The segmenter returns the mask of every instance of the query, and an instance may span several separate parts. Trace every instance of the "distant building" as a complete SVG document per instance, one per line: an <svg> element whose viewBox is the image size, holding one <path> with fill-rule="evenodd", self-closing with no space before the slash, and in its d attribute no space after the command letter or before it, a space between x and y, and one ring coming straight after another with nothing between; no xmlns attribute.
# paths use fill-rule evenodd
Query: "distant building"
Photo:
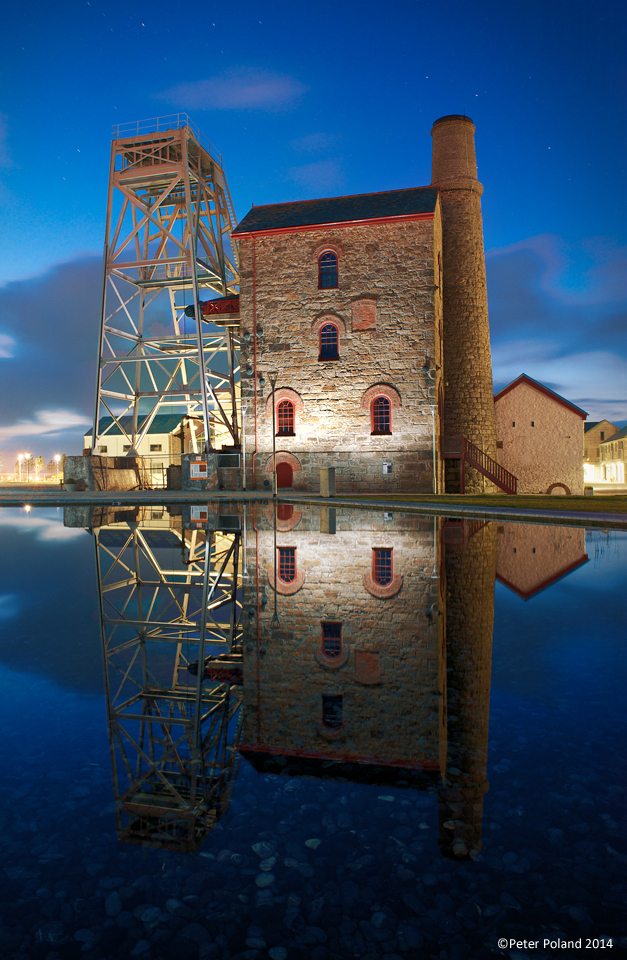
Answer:
<svg viewBox="0 0 627 960"><path fill-rule="evenodd" d="M606 441L600 443L600 480L625 484L625 450L627 435L627 426L612 434Z"/></svg>
<svg viewBox="0 0 627 960"><path fill-rule="evenodd" d="M180 463L181 445L181 431L182 417L177 414L158 414L154 418L146 433L137 446L137 454L143 458L149 458L147 469L150 475L151 487L166 487L166 468L173 462ZM131 449L132 423L132 415L120 418L121 427L116 424L112 417L101 418L99 425L99 454L106 457L125 457ZM84 446L89 449L92 445L92 431L84 435Z"/></svg>
<svg viewBox="0 0 627 960"><path fill-rule="evenodd" d="M143 459L144 476L143 481L153 488L167 487L167 468L171 465L180 465L181 453L198 452L204 445L204 425L202 419L179 414L156 414L145 434L136 446L136 455ZM111 417L103 417L99 422L99 454L104 457L125 457L130 454L133 430L132 415L119 417L120 428ZM225 425L217 419L211 425L210 447L219 450L223 444L229 446L232 441ZM217 390L217 399L225 404L230 397L230 392ZM92 445L92 430L84 435L84 448L89 449ZM239 387L236 393L236 402L239 408Z"/></svg>
<svg viewBox="0 0 627 960"><path fill-rule="evenodd" d="M605 419L600 421L591 422L584 424L584 482L591 482L605 480L601 463L601 452L600 445L614 435L621 428Z"/></svg>
<svg viewBox="0 0 627 960"><path fill-rule="evenodd" d="M524 373L494 396L497 433L497 458L499 463L518 478L518 493L544 493L583 494L583 434L580 422L588 417L585 411L525 374Z"/></svg>

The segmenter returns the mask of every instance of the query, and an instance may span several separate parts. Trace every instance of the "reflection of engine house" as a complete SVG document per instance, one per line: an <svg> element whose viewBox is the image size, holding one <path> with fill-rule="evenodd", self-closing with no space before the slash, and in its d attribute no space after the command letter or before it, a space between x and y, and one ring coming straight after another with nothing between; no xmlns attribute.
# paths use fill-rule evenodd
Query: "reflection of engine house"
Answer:
<svg viewBox="0 0 627 960"><path fill-rule="evenodd" d="M489 525L446 525L428 518L323 508L304 515L294 506L278 505L276 518L270 505L255 516L258 557L248 556L249 570L257 566L258 580L244 590L244 717L240 750L257 769L295 775L334 776L371 783L390 783L439 790L442 852L464 859L480 849L482 798L487 787L486 770L494 583L495 538Z"/></svg>

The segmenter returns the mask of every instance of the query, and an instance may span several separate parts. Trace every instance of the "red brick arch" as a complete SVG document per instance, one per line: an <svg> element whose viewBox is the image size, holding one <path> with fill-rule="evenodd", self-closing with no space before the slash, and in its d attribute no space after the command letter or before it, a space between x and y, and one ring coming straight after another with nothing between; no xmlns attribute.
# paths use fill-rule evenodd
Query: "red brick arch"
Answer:
<svg viewBox="0 0 627 960"><path fill-rule="evenodd" d="M559 488L563 489L565 495L571 495L571 491L569 487L565 484L560 482L552 483L548 488L546 492L548 494L552 494L555 489Z"/></svg>
<svg viewBox="0 0 627 960"><path fill-rule="evenodd" d="M384 396L388 398L392 409L397 409L401 407L402 403L399 392L392 386L388 384L375 384L363 393L361 403L362 412L369 413L371 404L374 399L379 396Z"/></svg>
<svg viewBox="0 0 627 960"><path fill-rule="evenodd" d="M275 584L275 579L273 567L268 566L266 570L269 586L278 594L288 596L293 595L301 589L305 581L305 574L301 571L297 571L295 579L289 583L285 583L280 580Z"/></svg>
<svg viewBox="0 0 627 960"><path fill-rule="evenodd" d="M341 246L336 243L321 243L314 248L313 257L317 265L318 260L322 253L329 251L335 253L338 259L338 261L343 258L344 252Z"/></svg>
<svg viewBox="0 0 627 960"><path fill-rule="evenodd" d="M294 472L301 472L302 468L298 459L291 453L284 451L276 451L276 463L288 463L292 468ZM264 472L269 473L273 473L273 456L271 455L266 461L264 468Z"/></svg>
<svg viewBox="0 0 627 960"><path fill-rule="evenodd" d="M276 405L282 400L286 399L292 402L296 413L302 413L304 409L304 404L301 396L295 391L290 388L284 387L275 390L274 396ZM266 401L265 411L265 415L272 416L272 393L271 391Z"/></svg>
<svg viewBox="0 0 627 960"><path fill-rule="evenodd" d="M334 324L338 329L340 335L346 335L346 326L344 321L339 317L333 314L326 314L313 321L311 326L312 334L318 335L322 327L328 323Z"/></svg>
<svg viewBox="0 0 627 960"><path fill-rule="evenodd" d="M395 595L401 590L403 583L403 576L399 574L394 574L391 582L384 586L376 583L373 578L371 572L363 574L363 581L365 589L373 596L380 599L386 599Z"/></svg>

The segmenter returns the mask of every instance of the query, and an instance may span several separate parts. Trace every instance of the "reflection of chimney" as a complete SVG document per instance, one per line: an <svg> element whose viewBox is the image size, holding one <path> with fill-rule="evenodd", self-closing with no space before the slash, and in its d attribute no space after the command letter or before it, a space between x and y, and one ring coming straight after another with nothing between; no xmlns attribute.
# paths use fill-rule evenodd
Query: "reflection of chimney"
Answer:
<svg viewBox="0 0 627 960"><path fill-rule="evenodd" d="M482 185L478 182L474 140L475 127L469 117L454 115L438 119L433 126L432 183L440 186L442 207L443 265L442 269L444 372L445 387L442 430L449 436L463 435L496 459L496 432L493 396L481 206ZM446 492L457 492L459 488L459 462L448 460L446 464ZM467 483L467 492L479 492L482 488L482 477L470 469Z"/></svg>
<svg viewBox="0 0 627 960"><path fill-rule="evenodd" d="M438 792L440 831L439 845L443 856L463 860L475 857L482 848L481 837L484 793L488 790L487 767L490 687L497 535L495 523L490 523L473 533L470 524L464 544L445 546L446 648L447 675L446 690L447 732L446 770L442 769L444 785Z"/></svg>

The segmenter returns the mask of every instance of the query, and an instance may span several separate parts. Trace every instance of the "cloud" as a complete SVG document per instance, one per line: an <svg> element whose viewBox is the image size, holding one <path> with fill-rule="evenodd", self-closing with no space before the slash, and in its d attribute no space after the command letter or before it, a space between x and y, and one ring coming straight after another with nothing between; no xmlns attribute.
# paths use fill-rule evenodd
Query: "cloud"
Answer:
<svg viewBox="0 0 627 960"><path fill-rule="evenodd" d="M0 527L11 528L23 533L34 534L39 541L69 541L85 535L86 531L82 528L65 527L61 518L53 518L40 515L36 512L26 513L22 511L11 511L3 510L0 514Z"/></svg>
<svg viewBox="0 0 627 960"><path fill-rule="evenodd" d="M35 436L40 437L46 436L55 437L64 431L71 430L81 426L87 426L92 422L87 416L63 409L43 410L38 412L36 420L26 421L20 421L10 426L0 427L0 444L10 440Z"/></svg>
<svg viewBox="0 0 627 960"><path fill-rule="evenodd" d="M324 133L313 133L291 141L290 145L296 152L303 153L311 153L322 152L330 148L334 143L336 138Z"/></svg>
<svg viewBox="0 0 627 960"><path fill-rule="evenodd" d="M0 358L11 358L13 355L12 350L16 342L13 338L5 334L0 333Z"/></svg>
<svg viewBox="0 0 627 960"><path fill-rule="evenodd" d="M625 251L607 238L589 238L575 246L551 235L528 238L506 248L488 250L486 254L494 384L497 391L523 372L546 385L589 412L591 420L604 417L614 420L627 418L627 290L622 274Z"/></svg>
<svg viewBox="0 0 627 960"><path fill-rule="evenodd" d="M291 108L308 89L293 77L268 71L249 68L234 68L218 76L205 80L177 84L159 95L160 99L166 100L183 109L224 110L258 110L273 111Z"/></svg>
<svg viewBox="0 0 627 960"><path fill-rule="evenodd" d="M81 452L83 445L82 436L84 424L91 422L96 371L102 261L100 257L86 257L59 265L38 277L8 283L0 289L0 346L7 357L2 362L0 381L0 441L3 445L20 437L41 438L42 444L34 453L42 453L46 458L57 452ZM60 430L64 439L65 450L54 449L56 442L53 438Z"/></svg>
<svg viewBox="0 0 627 960"><path fill-rule="evenodd" d="M304 165L293 167L288 170L287 176L305 190L326 191L341 186L345 180L340 159L329 159L314 162Z"/></svg>
<svg viewBox="0 0 627 960"><path fill-rule="evenodd" d="M627 360L607 351L593 351L555 356L555 348L551 349L551 345L538 342L513 341L501 346L496 346L492 352L494 383L497 390L518 377L523 372L542 383L588 412L592 420L601 419L600 408L612 408L614 418L622 419L627 417Z"/></svg>
<svg viewBox="0 0 627 960"><path fill-rule="evenodd" d="M538 288L562 304L579 308L584 305L615 302L624 302L627 297L627 247L614 245L609 238L599 237L584 238L579 244L569 244L560 237L552 234L546 234L527 238L503 248L494 248L486 251L486 261L527 252L535 256L535 262L541 267L537 276Z"/></svg>

